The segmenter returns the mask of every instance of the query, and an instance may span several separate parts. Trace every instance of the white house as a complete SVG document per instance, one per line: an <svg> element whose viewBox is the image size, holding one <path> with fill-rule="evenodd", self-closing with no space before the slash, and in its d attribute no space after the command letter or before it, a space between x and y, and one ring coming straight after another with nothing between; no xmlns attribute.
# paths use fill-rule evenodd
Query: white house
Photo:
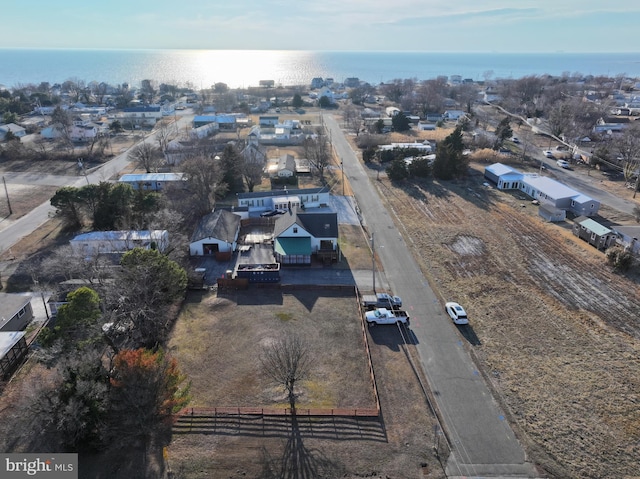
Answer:
<svg viewBox="0 0 640 479"><path fill-rule="evenodd" d="M136 231L132 230L130 231L99 231L84 233L76 236L70 242L71 247L75 252L90 256L101 254L123 253L138 247L140 248L149 249L155 248L162 252L166 250L169 244L169 236L167 230L148 230Z"/></svg>
<svg viewBox="0 0 640 479"><path fill-rule="evenodd" d="M452 121L456 121L466 115L465 111L459 110L448 110L444 112L443 117L445 120Z"/></svg>
<svg viewBox="0 0 640 479"><path fill-rule="evenodd" d="M333 254L337 253L338 237L338 230L337 213L313 213L299 212L299 208L291 208L285 214L277 216L274 231L274 255L277 261L282 264L310 264L312 255L319 255L325 253Z"/></svg>
<svg viewBox="0 0 640 479"><path fill-rule="evenodd" d="M251 213L261 212L276 209L287 209L294 206L305 208L312 208L330 204L330 191L325 187L321 188L290 189L240 193L237 196L239 208L245 208Z"/></svg>
<svg viewBox="0 0 640 479"><path fill-rule="evenodd" d="M335 102L335 96L332 90L327 86L322 86L316 93L318 99L322 98L323 96L327 98L331 104Z"/></svg>
<svg viewBox="0 0 640 479"><path fill-rule="evenodd" d="M282 178L291 177L295 175L296 171L296 163L293 155L288 154L284 154L278 159L277 176Z"/></svg>
<svg viewBox="0 0 640 479"><path fill-rule="evenodd" d="M518 189L541 203L540 215L551 221L557 221L564 220L565 215L560 213L569 211L578 216L594 216L598 213L600 202L566 186L548 177L544 177L537 174L526 174L497 162L485 168L485 178L495 183L499 190Z"/></svg>
<svg viewBox="0 0 640 479"><path fill-rule="evenodd" d="M122 112L119 116L119 120L126 125L128 123L139 126L154 126L162 117L161 106L137 106L135 107L124 108Z"/></svg>
<svg viewBox="0 0 640 479"><path fill-rule="evenodd" d="M120 177L118 181L124 183L131 185L133 189L138 190L138 189L156 191L162 190L168 185L172 184L179 185L183 185L186 179L184 173L146 173L144 174L126 174Z"/></svg>
<svg viewBox="0 0 640 479"><path fill-rule="evenodd" d="M236 250L241 221L240 216L226 210L216 210L201 219L191 238L190 247L190 256L198 256L215 255L218 253L230 253Z"/></svg>

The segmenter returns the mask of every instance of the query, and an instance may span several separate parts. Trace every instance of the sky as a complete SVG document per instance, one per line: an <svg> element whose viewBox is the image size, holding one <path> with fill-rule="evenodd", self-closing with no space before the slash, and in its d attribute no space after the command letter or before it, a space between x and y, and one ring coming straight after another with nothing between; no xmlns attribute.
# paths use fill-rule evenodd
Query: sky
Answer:
<svg viewBox="0 0 640 479"><path fill-rule="evenodd" d="M1 48L166 49L283 50L364 51L488 52L639 52L640 0L477 0L130 0L108 0L101 2L82 0L32 0L26 1L6 0L0 9L2 24Z"/></svg>

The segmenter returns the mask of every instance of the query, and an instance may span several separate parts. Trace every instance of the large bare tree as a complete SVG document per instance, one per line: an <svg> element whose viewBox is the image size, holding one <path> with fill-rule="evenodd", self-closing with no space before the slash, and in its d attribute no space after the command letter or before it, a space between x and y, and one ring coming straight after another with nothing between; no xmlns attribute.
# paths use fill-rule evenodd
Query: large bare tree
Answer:
<svg viewBox="0 0 640 479"><path fill-rule="evenodd" d="M277 384L283 387L287 393L291 410L295 412L296 396L296 385L303 380L309 375L312 364L312 360L309 352L309 348L305 341L293 333L286 333L285 335L264 348L260 359L264 373L272 379Z"/></svg>
<svg viewBox="0 0 640 479"><path fill-rule="evenodd" d="M320 127L316 129L316 135L305 138L303 145L305 155L310 164L315 170L322 181L324 181L324 172L330 162L332 157L330 145L324 127Z"/></svg>
<svg viewBox="0 0 640 479"><path fill-rule="evenodd" d="M157 148L151 144L143 141L143 142L132 149L128 154L128 159L135 164L139 168L143 169L148 173L155 172L162 163L163 160Z"/></svg>

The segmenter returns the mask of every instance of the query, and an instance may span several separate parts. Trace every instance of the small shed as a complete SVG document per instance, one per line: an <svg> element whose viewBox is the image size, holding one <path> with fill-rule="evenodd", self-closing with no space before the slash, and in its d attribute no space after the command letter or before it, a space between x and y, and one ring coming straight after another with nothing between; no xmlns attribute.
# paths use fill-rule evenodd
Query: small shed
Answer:
<svg viewBox="0 0 640 479"><path fill-rule="evenodd" d="M538 211L539 216L540 216L547 221L552 222L560 222L566 220L566 211L562 209L554 207L548 204L540 204Z"/></svg>
<svg viewBox="0 0 640 479"><path fill-rule="evenodd" d="M28 351L28 347L26 343L25 335L26 333L22 331L10 331L8 332L0 332L0 372L2 378L6 378L15 370L26 355Z"/></svg>
<svg viewBox="0 0 640 479"><path fill-rule="evenodd" d="M582 239L598 249L599 250L604 250L614 243L616 238L616 235L614 231L598 223L592 219L584 216L575 218L572 230L574 235Z"/></svg>

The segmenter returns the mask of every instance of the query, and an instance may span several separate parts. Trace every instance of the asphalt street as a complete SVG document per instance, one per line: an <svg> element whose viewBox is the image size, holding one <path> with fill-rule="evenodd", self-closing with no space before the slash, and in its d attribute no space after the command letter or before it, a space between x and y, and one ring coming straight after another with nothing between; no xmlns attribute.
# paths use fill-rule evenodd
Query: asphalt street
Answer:
<svg viewBox="0 0 640 479"><path fill-rule="evenodd" d="M385 193L379 190L375 175L366 171L344 136L338 124L331 115L324 115L325 125L331 132L333 147L342 160L345 174L349 180L368 232L373 235L375 249L384 270L383 282L376 290L389 289L401 297L412 318L411 328L416 338L419 355L452 449L446 468L448 477L537 477L535 469L527 460L525 453L469 354L469 344L444 312L445 298L439 298L431 288L414 261L410 249L397 229L393 220L394 212L386 210L379 195Z"/></svg>
<svg viewBox="0 0 640 479"><path fill-rule="evenodd" d="M4 173L5 179L8 183L35 185L72 186L80 187L89 183L97 183L105 181L124 170L129 163L128 156L128 149L101 166L86 172L86 175L72 176L60 176L56 177L52 175L35 173ZM23 238L30 234L43 224L56 212L48 200L24 216L10 223L5 221L0 222L0 253L9 249ZM186 116L178 118L178 129L188 124L192 117ZM145 141L155 141L155 130L146 136Z"/></svg>

